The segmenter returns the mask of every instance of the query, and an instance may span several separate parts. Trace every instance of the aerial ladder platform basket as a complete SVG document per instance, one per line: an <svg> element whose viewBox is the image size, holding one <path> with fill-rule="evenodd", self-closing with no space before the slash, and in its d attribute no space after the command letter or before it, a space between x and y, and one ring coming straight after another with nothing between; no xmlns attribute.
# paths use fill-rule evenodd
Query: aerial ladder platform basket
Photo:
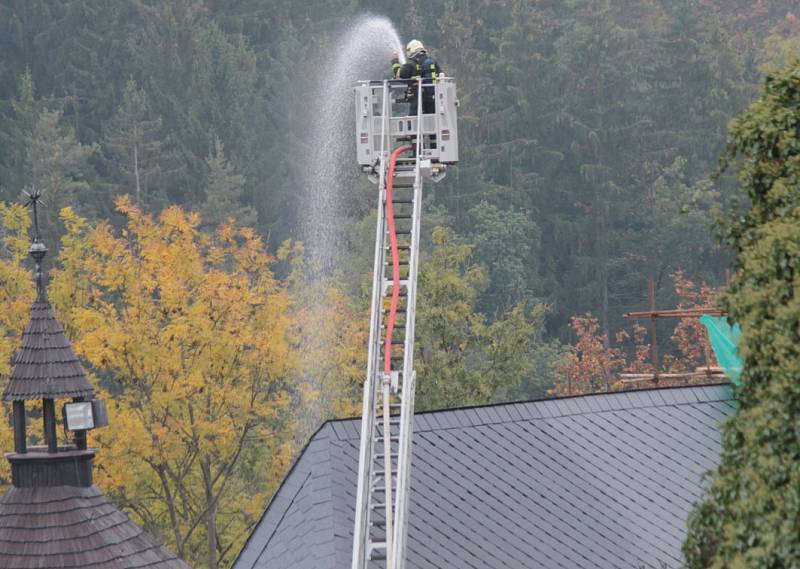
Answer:
<svg viewBox="0 0 800 569"><path fill-rule="evenodd" d="M458 162L457 100L455 80L449 77L439 77L434 80L418 81L391 80L358 82L355 88L357 160L363 171L379 188L367 374L364 387L352 564L353 569L404 569L406 556L415 387L414 356L414 332L419 260L420 220L424 180L439 181L445 176L448 166ZM435 112L423 113L423 100L427 109Z"/></svg>

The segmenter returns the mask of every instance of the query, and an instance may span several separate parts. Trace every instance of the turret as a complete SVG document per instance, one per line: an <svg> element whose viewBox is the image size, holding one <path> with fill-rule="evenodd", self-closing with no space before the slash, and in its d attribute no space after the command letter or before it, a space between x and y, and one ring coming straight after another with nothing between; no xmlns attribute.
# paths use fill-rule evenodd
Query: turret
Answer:
<svg viewBox="0 0 800 569"><path fill-rule="evenodd" d="M36 297L31 309L30 319L23 335L20 349L13 359L13 369L3 394L4 400L13 402L14 453L6 455L12 466L12 480L16 487L72 485L87 486L92 485L91 464L95 451L87 449L86 430L107 424L104 402L94 400L94 390L88 380L85 372L56 318L46 294L46 278L43 265L48 250L39 235L38 208L41 203L41 193L35 190L28 195L27 205L33 209L34 236L28 252L35 263ZM28 447L26 401L41 399L44 440L44 445ZM68 401L62 408L65 428L73 434L73 440L59 446L58 437L57 401Z"/></svg>

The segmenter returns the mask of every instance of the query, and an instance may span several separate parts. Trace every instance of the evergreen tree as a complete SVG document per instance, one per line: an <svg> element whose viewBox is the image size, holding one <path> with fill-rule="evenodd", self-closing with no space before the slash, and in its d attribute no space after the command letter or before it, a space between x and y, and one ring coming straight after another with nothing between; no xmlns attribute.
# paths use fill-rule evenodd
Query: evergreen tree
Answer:
<svg viewBox="0 0 800 569"><path fill-rule="evenodd" d="M602 331L606 338L610 338L611 318L614 313L613 284L621 259L617 238L619 204L636 200L635 187L638 141L643 125L636 114L625 112L621 101L634 100L637 95L633 61L629 53L637 41L636 31L619 26L611 3L605 0L601 2L578 1L571 4L574 9L568 28L556 42L556 63L566 91L561 108L554 116L563 133L559 142L571 170L559 180L552 197L562 201L558 218L569 223L570 229L556 233L570 240L569 263L560 274L561 291L576 295L574 301L560 294L560 300L574 314L591 310L599 314Z"/></svg>
<svg viewBox="0 0 800 569"><path fill-rule="evenodd" d="M48 58L45 44L44 28L56 18L61 3L43 0L7 0L0 5L0 99L7 101L12 99L16 94L17 81L26 71L30 71L42 87L42 92L47 93L51 92L50 85L45 83L52 57L52 52Z"/></svg>
<svg viewBox="0 0 800 569"><path fill-rule="evenodd" d="M216 137L213 149L206 161L208 168L206 187L206 198L200 210L204 226L217 227L229 218L233 218L237 226L248 227L254 226L258 215L253 208L242 204L241 198L245 187L245 177L237 173L233 165L227 160L222 142Z"/></svg>
<svg viewBox="0 0 800 569"><path fill-rule="evenodd" d="M51 79L55 91L61 92L65 102L64 115L82 141L97 142L101 135L101 124L113 113L115 78L126 62L121 55L118 44L123 39L116 32L118 28L114 20L119 2L104 0L67 0L58 3L58 11L53 21L47 26L45 34L48 52L54 54L51 61L52 71Z"/></svg>
<svg viewBox="0 0 800 569"><path fill-rule="evenodd" d="M264 102L255 57L242 36L230 37L212 20L200 0L182 0L140 8L140 14L146 24L131 36L131 51L134 62L146 80L142 85L148 93L153 111L161 118L175 145L178 158L183 166L182 176L170 185L168 197L171 202L196 204L202 200L202 189L206 174L206 159L217 135L236 162L236 167L247 180L244 198L252 204L255 181L260 179Z"/></svg>
<svg viewBox="0 0 800 569"><path fill-rule="evenodd" d="M3 161L3 192L9 199L18 199L22 189L36 188L45 191L49 208L41 214L44 230L58 233L58 210L70 204L85 212L96 213L96 198L88 181L95 175L90 161L98 146L81 144L70 126L64 124L62 111L53 109L54 102L37 99L31 73L25 73L20 84L19 98L12 102L13 113L5 123L4 140L14 141L10 151Z"/></svg>
<svg viewBox="0 0 800 569"><path fill-rule="evenodd" d="M723 149L727 124L740 103L742 73L738 60L719 24L697 0L680 0L661 3L666 13L665 23L648 34L643 56L645 64L642 75L646 86L641 111L648 121L643 141L646 151L645 160L667 167L680 155L687 160L686 171L692 177L707 175L709 164L713 162Z"/></svg>
<svg viewBox="0 0 800 569"><path fill-rule="evenodd" d="M166 200L162 184L169 180L166 176L170 170L168 162L171 157L161 140L162 120L153 112L147 94L134 80L130 79L126 85L121 103L114 116L105 128L104 145L109 176L114 176L114 180L111 184L114 195L131 194L138 206L153 210L165 205Z"/></svg>
<svg viewBox="0 0 800 569"><path fill-rule="evenodd" d="M9 112L0 120L0 143L4 150L0 155L0 191L4 200L10 201L19 198L20 190L29 183L27 179L27 166L28 160L26 140L30 137L41 113L46 107L47 103L36 98L34 85L31 73L28 69L18 80L18 93L16 98L11 100Z"/></svg>
<svg viewBox="0 0 800 569"><path fill-rule="evenodd" d="M78 142L72 128L64 125L61 111L43 110L39 115L32 131L26 138L27 157L26 178L29 188L36 188L45 191L49 208L42 216L42 224L53 234L62 232L58 228L58 211L64 207L71 206L80 211L94 212L95 199L88 181L92 172L90 160L97 150L97 145L84 145Z"/></svg>

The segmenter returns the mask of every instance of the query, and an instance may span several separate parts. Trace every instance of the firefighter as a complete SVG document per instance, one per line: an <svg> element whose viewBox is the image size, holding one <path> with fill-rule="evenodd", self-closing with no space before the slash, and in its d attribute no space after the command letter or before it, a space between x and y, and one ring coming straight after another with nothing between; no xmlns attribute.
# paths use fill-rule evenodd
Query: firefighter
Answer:
<svg viewBox="0 0 800 569"><path fill-rule="evenodd" d="M395 79L409 80L409 87L406 92L405 101L410 102L410 114L416 114L417 104L418 80L423 79L423 91L422 110L425 115L435 113L435 91L432 85L438 76L442 74L440 67L437 61L430 56L421 41L415 39L410 41L406 47L406 62L402 65L399 60L399 54L394 54L392 62L393 75Z"/></svg>

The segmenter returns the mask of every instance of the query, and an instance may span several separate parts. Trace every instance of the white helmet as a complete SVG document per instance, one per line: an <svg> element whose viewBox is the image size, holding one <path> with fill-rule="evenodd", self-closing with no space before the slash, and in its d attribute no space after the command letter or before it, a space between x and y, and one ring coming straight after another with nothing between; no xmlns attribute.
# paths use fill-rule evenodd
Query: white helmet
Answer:
<svg viewBox="0 0 800 569"><path fill-rule="evenodd" d="M409 42L406 47L406 54L408 58L411 58L426 50L424 46L421 41L414 39Z"/></svg>

